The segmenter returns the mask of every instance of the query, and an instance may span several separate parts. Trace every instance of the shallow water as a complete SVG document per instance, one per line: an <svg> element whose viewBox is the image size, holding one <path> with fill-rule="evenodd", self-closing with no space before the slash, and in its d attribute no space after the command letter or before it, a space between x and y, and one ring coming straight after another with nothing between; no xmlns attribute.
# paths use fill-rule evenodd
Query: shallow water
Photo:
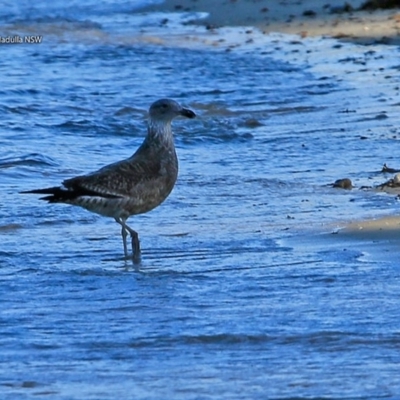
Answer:
<svg viewBox="0 0 400 400"><path fill-rule="evenodd" d="M397 398L400 392L398 377L400 330L397 302L398 261L369 242L342 239L333 233L350 220L394 214L399 207L394 196L359 189L388 179L379 171L384 163L398 168L396 149L399 138L399 48L387 46L364 47L327 40L263 34L242 28L211 31L185 24L193 15L136 14L130 4L112 2L65 6L57 1L46 7L33 7L23 2L2 9L1 14L11 34L43 34L42 44L1 45L0 183L3 195L0 205L0 281L3 305L0 317L1 347L0 398L104 399L127 398L143 399L342 398ZM18 191L55 185L64 179L131 155L144 138L146 111L152 101L167 95L196 110L198 119L174 121L181 176L172 194L162 206L148 214L131 218L130 225L140 233L144 259L139 273L124 261L119 227L114 222L73 207L45 204ZM350 177L357 188L351 191L336 190L327 185L343 177Z"/></svg>

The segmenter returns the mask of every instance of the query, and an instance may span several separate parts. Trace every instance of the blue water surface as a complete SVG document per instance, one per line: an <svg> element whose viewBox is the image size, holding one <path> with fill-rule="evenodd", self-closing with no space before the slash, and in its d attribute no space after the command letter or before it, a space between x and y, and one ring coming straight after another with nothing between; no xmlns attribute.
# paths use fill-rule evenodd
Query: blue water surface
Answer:
<svg viewBox="0 0 400 400"><path fill-rule="evenodd" d="M235 28L213 32L185 23L194 17L186 14L140 14L141 2L54 2L44 5L24 1L7 4L0 12L5 28L3 37L39 35L42 42L1 45L0 126L0 287L1 297L0 330L0 393L2 399L268 399L361 399L398 398L400 391L398 376L400 333L397 302L399 270L394 239L343 238L338 229L353 220L396 214L399 208L396 196L363 189L392 177L380 172L384 163L398 168L399 112L399 48L381 45L366 47L323 39L302 39ZM160 97L171 97L196 111L198 119L173 121L180 170L179 181L167 201L153 212L129 219L130 225L140 233L143 255L139 271L124 259L119 227L116 222L67 205L49 205L19 191L57 185L65 179L132 155L146 134L146 113L150 104ZM351 178L356 189L349 191L332 188L330 184L343 177Z"/></svg>

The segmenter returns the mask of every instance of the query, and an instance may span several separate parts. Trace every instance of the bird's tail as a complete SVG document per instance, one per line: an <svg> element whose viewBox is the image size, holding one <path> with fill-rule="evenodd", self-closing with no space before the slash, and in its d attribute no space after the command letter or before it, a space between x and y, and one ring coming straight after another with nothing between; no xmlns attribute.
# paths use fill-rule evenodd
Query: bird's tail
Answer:
<svg viewBox="0 0 400 400"><path fill-rule="evenodd" d="M44 200L50 202L48 203L65 202L77 197L75 192L66 190L61 187L52 187L50 188L37 189L26 191L19 192L25 194L45 194L49 196L40 197L40 200Z"/></svg>
<svg viewBox="0 0 400 400"><path fill-rule="evenodd" d="M97 192L92 190L81 187L67 188L58 186L60 187L55 187L39 189L35 189L26 191L19 192L25 194L44 194L49 196L39 197L40 200L48 201L50 203L68 203L72 202L78 198L82 196L86 196L101 197L109 199L116 199L121 198L121 196L113 194Z"/></svg>

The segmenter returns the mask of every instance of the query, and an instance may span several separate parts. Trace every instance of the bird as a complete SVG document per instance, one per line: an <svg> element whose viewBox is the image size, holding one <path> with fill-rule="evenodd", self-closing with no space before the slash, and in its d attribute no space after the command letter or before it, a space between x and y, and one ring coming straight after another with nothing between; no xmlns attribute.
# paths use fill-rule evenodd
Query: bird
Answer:
<svg viewBox="0 0 400 400"><path fill-rule="evenodd" d="M60 186L22 191L21 193L47 195L39 199L52 203L64 203L81 207L91 212L113 218L121 227L121 234L123 243L125 260L132 258L133 264L141 264L141 253L139 236L137 232L127 225L127 220L130 216L146 213L160 205L170 194L176 182L178 174L178 159L176 153L171 123L174 118L182 116L190 119L196 117L195 112L182 106L172 99L164 98L156 101L149 107L146 137L134 154L128 158L105 166L93 172L64 180ZM131 237L132 257L128 255L127 237L129 232Z"/></svg>

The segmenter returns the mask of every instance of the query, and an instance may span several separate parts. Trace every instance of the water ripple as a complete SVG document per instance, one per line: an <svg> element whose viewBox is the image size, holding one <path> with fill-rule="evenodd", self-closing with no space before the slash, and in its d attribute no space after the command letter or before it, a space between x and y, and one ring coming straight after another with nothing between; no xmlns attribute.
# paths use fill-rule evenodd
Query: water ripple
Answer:
<svg viewBox="0 0 400 400"><path fill-rule="evenodd" d="M32 153L21 156L17 157L8 157L0 159L0 169L6 169L21 166L34 166L38 167L43 166L56 166L59 164L50 157L44 155L39 153Z"/></svg>

